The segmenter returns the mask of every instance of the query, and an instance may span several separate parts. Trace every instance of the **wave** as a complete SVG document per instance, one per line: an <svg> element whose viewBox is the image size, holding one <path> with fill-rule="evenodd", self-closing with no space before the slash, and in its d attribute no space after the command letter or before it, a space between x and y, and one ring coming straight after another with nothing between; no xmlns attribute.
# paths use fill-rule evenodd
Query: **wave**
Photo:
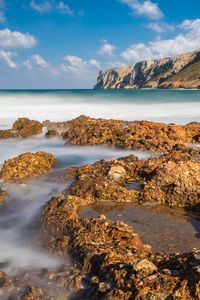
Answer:
<svg viewBox="0 0 200 300"><path fill-rule="evenodd" d="M176 123L183 124L200 120L200 91L155 90L119 91L100 91L86 90L66 91L0 91L0 104L1 110L0 123L0 127L8 127L16 118L24 116L42 121L48 119L54 121L68 120L83 114L93 117L100 118L108 118L130 120L145 120L169 123Z"/></svg>

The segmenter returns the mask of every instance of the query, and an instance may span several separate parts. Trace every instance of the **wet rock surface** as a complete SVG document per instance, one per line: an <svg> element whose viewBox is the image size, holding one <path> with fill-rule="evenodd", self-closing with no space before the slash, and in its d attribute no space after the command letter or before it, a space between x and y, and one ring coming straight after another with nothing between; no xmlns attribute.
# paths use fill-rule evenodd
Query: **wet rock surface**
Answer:
<svg viewBox="0 0 200 300"><path fill-rule="evenodd" d="M72 259L76 264L80 270L82 275L83 288L75 292L70 299L159 299L198 299L200 278L198 273L199 257L198 251L184 255L177 254L173 255L160 254L158 255L152 253L151 247L142 243L138 235L134 233L133 229L123 222L114 222L110 221L103 215L97 218L87 219L89 218L79 219L75 210L75 206L80 207L82 201L77 198L63 195L57 198L53 198L50 203L46 207L43 216L43 225L46 230L51 231L50 246L53 251L65 253L70 253ZM60 217L57 222L58 215Z"/></svg>
<svg viewBox="0 0 200 300"><path fill-rule="evenodd" d="M12 159L10 159L4 162L2 169L0 173L0 178L8 180L15 179L23 179L34 176L42 175L49 171L54 166L56 161L54 156L52 154L41 151L40 152L32 153L25 153L18 156Z"/></svg>
<svg viewBox="0 0 200 300"><path fill-rule="evenodd" d="M163 252L167 254L179 252L182 253L189 252L194 248L198 248L200 244L200 217L197 213L179 208L171 208L166 205L144 205L132 203L99 203L90 205L82 207L79 213L81 218L93 218L97 217L101 214L104 214L109 220L116 221L121 221L126 223L133 227L145 244L150 244L154 252Z"/></svg>
<svg viewBox="0 0 200 300"><path fill-rule="evenodd" d="M133 227L119 220L112 221L103 215L90 218L81 216L80 212L83 207L96 204L115 203L167 204L171 207L181 207L192 210L199 215L200 209L200 186L199 151L185 146L183 143L189 143L196 142L199 134L199 123L192 123L184 126L172 124L168 125L142 121L131 122L97 119L82 116L71 121L56 123L44 122L49 129L46 137L53 137L59 134L70 144L105 144L128 149L142 149L166 152L160 156L143 161L132 155L122 158L109 161L102 160L93 164L68 168L63 180L66 180L66 189L59 195L51 198L49 202L43 207L38 226L46 238L41 241L41 246L66 260L69 256L71 260L71 265L62 265L59 269L52 271L45 269L15 270L15 274L0 273L0 295L6 299L49 299L84 299L88 300L105 299L134 299L138 300L163 299L200 299L200 248L194 249L190 253L180 254L154 253L150 245L145 245ZM5 162L1 171L1 179L23 179L43 174L50 170L55 164L55 157L51 154L43 152L25 153ZM36 134L40 128L39 124L33 123L27 125L26 119L20 119L13 126L13 131L22 137L26 137L31 133ZM0 269L5 269L6 262L1 262Z"/></svg>
<svg viewBox="0 0 200 300"><path fill-rule="evenodd" d="M94 202L101 201L124 202L132 202L149 203L166 204L173 207L182 207L193 208L199 211L198 207L200 196L200 167L199 162L194 159L193 155L198 155L198 151L190 150L181 152L174 149L169 153L159 157L146 160L139 160L133 156L110 161L100 161L92 165L88 165L78 168L72 168L67 171L67 178L75 177L75 181L70 188L70 194L88 199Z"/></svg>
<svg viewBox="0 0 200 300"><path fill-rule="evenodd" d="M104 144L127 149L142 149L156 151L168 151L175 145L179 143L196 143L196 138L200 132L200 123L197 122L184 125L167 124L144 121L124 121L114 120L96 119L85 116L82 116L67 122L50 123L47 127L51 130L56 131L64 137L68 143L84 145L88 144L91 145Z"/></svg>
<svg viewBox="0 0 200 300"><path fill-rule="evenodd" d="M26 138L26 137L38 134L42 132L43 124L38 121L27 119L29 118L20 118L16 121L15 121L12 127L12 130L17 131L18 135L21 137Z"/></svg>
<svg viewBox="0 0 200 300"><path fill-rule="evenodd" d="M27 119L29 118L19 118L19 119L15 121L12 127L12 129L0 130L0 139L14 138L19 137L26 138L30 136L36 135L42 133L43 125L43 124L38 121Z"/></svg>
<svg viewBox="0 0 200 300"><path fill-rule="evenodd" d="M12 299L13 300L52 300L50 299L56 300L58 299L65 300L69 299L71 292L81 288L81 275L79 270L70 265L66 264L61 266L58 270L52 271L47 270L49 269L32 270L28 270L20 269L15 270L14 274L9 275L2 271L0 271L0 296L2 300Z"/></svg>
<svg viewBox="0 0 200 300"><path fill-rule="evenodd" d="M0 206L3 202L4 203L5 199L7 195L7 193L6 192L1 190L1 187L0 189Z"/></svg>
<svg viewBox="0 0 200 300"><path fill-rule="evenodd" d="M147 160L139 160L133 156L112 160L108 162L103 160L91 165L69 168L66 175L68 179L72 179L72 183L65 193L53 198L44 208L41 221L43 230L50 234L48 244L51 249L57 253L70 254L72 259L83 275L82 281L85 288L79 290L72 295L72 299L172 299L199 299L200 276L199 271L199 248L187 254L174 254L170 255L162 253L157 254L153 253L149 245L144 245L140 238L129 225L119 221L110 221L104 215L94 218L80 217L79 212L81 208L88 204L112 202L148 202L165 203L171 206L181 206L194 209L198 213L199 195L199 162L194 158L198 155L198 151L183 148L182 151L177 151L176 147L172 151L160 157ZM125 184L129 184L134 181L141 182L143 188L133 190L127 189ZM175 191L172 187L176 187Z"/></svg>

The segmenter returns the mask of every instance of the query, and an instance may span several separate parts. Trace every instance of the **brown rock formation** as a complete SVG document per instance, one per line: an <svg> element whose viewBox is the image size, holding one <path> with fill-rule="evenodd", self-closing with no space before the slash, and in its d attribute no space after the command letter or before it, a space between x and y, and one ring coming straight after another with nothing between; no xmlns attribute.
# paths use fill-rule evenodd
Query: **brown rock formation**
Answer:
<svg viewBox="0 0 200 300"><path fill-rule="evenodd" d="M146 160L139 160L133 156L108 162L104 161L100 161L92 165L87 165L82 167L69 169L67 173L68 178L74 176L75 180L68 191L72 195L81 197L93 202L103 201L120 202L136 202L138 201L142 203L149 202L160 204L167 204L171 206L184 207L190 208L195 207L195 210L199 210L198 205L200 202L200 167L199 162L193 159L193 155L198 155L198 151L193 150L182 152L173 150L169 153L158 158L153 158ZM120 181L110 176L110 170L115 169L124 169L123 180L120 176Z"/></svg>
<svg viewBox="0 0 200 300"><path fill-rule="evenodd" d="M168 151L175 145L179 143L196 143L200 132L200 123L195 122L185 125L166 124L144 121L124 121L116 120L96 119L84 116L80 116L80 117L64 123L63 127L65 130L62 135L68 143L82 145L97 145L99 144L110 145L121 148L130 149L142 149L156 151ZM62 123L58 123L58 131ZM54 130L56 130L56 124L54 123Z"/></svg>
<svg viewBox="0 0 200 300"><path fill-rule="evenodd" d="M26 138L26 137L38 134L42 132L43 124L37 121L28 119L29 118L20 118L16 121L15 121L12 127L12 130L17 132L20 137Z"/></svg>
<svg viewBox="0 0 200 300"><path fill-rule="evenodd" d="M55 164L55 157L51 154L45 152L39 151L41 152L31 153L25 153L18 156L12 159L10 159L4 162L0 175L0 178L7 179L7 180L14 179L24 179L33 176L42 175L44 174L52 168Z"/></svg>
<svg viewBox="0 0 200 300"><path fill-rule="evenodd" d="M30 136L36 135L42 133L43 125L43 124L38 121L27 119L29 118L19 118L19 119L15 121L12 127L12 129L2 130L0 130L0 139L14 138L19 137L26 138Z"/></svg>
<svg viewBox="0 0 200 300"><path fill-rule="evenodd" d="M153 254L150 247L142 243L138 235L134 233L133 229L124 223L120 222L111 222L103 216L91 219L79 218L78 212L81 207L88 204L103 201L149 201L149 194L157 203L165 202L171 205L192 205L199 202L199 180L195 178L199 171L199 163L192 159L197 152L184 149L184 152L174 151L159 158L154 158L147 161L139 160L133 156L107 162L103 160L91 165L69 169L67 173L68 178L74 178L71 187L62 195L53 198L44 208L41 221L43 229L50 234L49 245L53 251L65 253L69 253L82 275L82 281L88 288L78 290L71 299L136 299L140 300L155 299L189 299L194 300L198 299L200 290L199 261L199 249L192 253L171 255L159 254ZM125 186L133 180L139 180L143 183L143 187L140 191L128 190ZM120 176L123 172L123 178L116 182L115 177L109 175L111 170L116 174L120 169ZM155 191L147 191L146 186L148 187L155 183L159 187L154 186ZM176 192L170 190L172 183L177 187ZM163 193L161 199L159 198L160 188ZM171 169L172 164L175 170Z"/></svg>

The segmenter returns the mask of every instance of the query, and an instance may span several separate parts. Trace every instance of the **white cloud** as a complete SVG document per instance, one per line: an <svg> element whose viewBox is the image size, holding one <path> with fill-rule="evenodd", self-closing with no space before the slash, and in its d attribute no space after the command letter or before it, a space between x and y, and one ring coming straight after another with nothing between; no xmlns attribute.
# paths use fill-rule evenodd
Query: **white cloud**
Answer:
<svg viewBox="0 0 200 300"><path fill-rule="evenodd" d="M89 73L96 71L95 72L100 68L100 65L98 61L94 59L91 59L87 61L77 56L69 55L68 55L64 57L64 60L68 63L66 64L62 64L61 67L61 71L65 72L74 73L72 74L77 75Z"/></svg>
<svg viewBox="0 0 200 300"><path fill-rule="evenodd" d="M23 33L16 31L12 31L8 29L3 29L1 30L0 31L0 47L7 48L29 48L33 47L36 43L36 39L28 33Z"/></svg>
<svg viewBox="0 0 200 300"><path fill-rule="evenodd" d="M102 44L98 52L99 52L99 54L103 55L107 55L112 56L113 54L114 49L115 51L115 46L114 46L109 43L108 42L107 40L104 40L103 39Z"/></svg>
<svg viewBox="0 0 200 300"><path fill-rule="evenodd" d="M31 56L31 59L33 63L37 66L38 66L43 69L46 69L50 67L50 64L39 55L38 54L34 54L36 55Z"/></svg>
<svg viewBox="0 0 200 300"><path fill-rule="evenodd" d="M154 3L149 0L142 1L138 0L117 0L120 1L122 3L127 5L134 13L138 15L145 16L151 19L159 19L163 17L163 14L159 7L157 3Z"/></svg>
<svg viewBox="0 0 200 300"><path fill-rule="evenodd" d="M168 57L172 56L186 52L195 50L199 49L200 45L200 19L194 20L187 20L180 24L179 27L182 31L171 39L159 39L145 43L139 43L131 45L129 48L121 53L122 56L125 60L133 63L151 58L155 58Z"/></svg>
<svg viewBox="0 0 200 300"><path fill-rule="evenodd" d="M22 66L28 69L29 70L35 69L38 70L48 70L49 75L50 73L54 75L59 75L60 71L59 69L53 66L38 54L34 54L36 55L33 55L28 59L23 62L22 62L21 66Z"/></svg>
<svg viewBox="0 0 200 300"><path fill-rule="evenodd" d="M30 3L30 7L39 12L40 13L48 12L51 11L52 7L52 5L51 1L45 0L47 1L43 1L39 3L35 3L37 2L34 0L32 0Z"/></svg>
<svg viewBox="0 0 200 300"><path fill-rule="evenodd" d="M98 69L100 68L100 63L95 59L90 59L89 62L90 65L93 66Z"/></svg>
<svg viewBox="0 0 200 300"><path fill-rule="evenodd" d="M12 57L15 55L11 52L0 49L0 59L4 61L8 67L13 68L17 68L17 67L16 63L12 60Z"/></svg>
<svg viewBox="0 0 200 300"><path fill-rule="evenodd" d="M69 6L68 4L63 1L59 1L47 0L39 1L31 0L30 5L30 7L40 13L44 13L52 11L57 11L62 14L71 15L73 15L73 11Z"/></svg>
<svg viewBox="0 0 200 300"><path fill-rule="evenodd" d="M63 14L72 15L73 15L73 11L68 5L61 1L57 3L56 7L59 12Z"/></svg>
<svg viewBox="0 0 200 300"><path fill-rule="evenodd" d="M158 23L156 23L152 22L148 24L147 23L146 28L150 29L159 34L160 34L167 31L173 31L175 28L175 26L169 24L164 22Z"/></svg>

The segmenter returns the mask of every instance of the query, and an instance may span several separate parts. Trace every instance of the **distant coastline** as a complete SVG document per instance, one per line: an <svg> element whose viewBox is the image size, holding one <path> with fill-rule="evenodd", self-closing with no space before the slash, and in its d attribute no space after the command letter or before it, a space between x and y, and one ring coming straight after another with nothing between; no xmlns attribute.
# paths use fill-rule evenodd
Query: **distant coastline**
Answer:
<svg viewBox="0 0 200 300"><path fill-rule="evenodd" d="M124 67L116 68L112 68L104 71L100 71L99 75L97 78L97 82L93 89L185 89L200 89L200 50L195 51L176 56L172 58L164 58L156 60L148 60L136 63L135 65L125 65Z"/></svg>

